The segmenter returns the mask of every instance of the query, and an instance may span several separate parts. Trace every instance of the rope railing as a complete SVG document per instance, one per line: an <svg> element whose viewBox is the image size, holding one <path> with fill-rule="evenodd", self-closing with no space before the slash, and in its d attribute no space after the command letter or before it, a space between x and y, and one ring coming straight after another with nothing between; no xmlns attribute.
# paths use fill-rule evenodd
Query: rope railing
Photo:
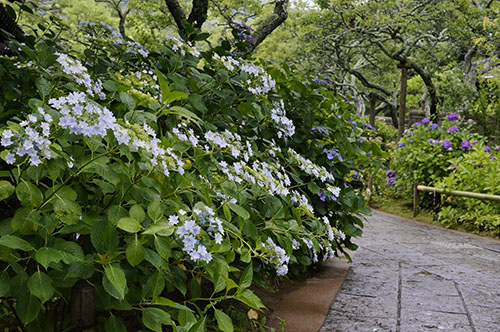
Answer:
<svg viewBox="0 0 500 332"><path fill-rule="evenodd" d="M500 196L498 195L487 194L470 192L444 189L427 186L422 185L414 184L413 193L413 216L416 217L419 211L419 198L418 191L425 192L430 192L436 195L444 194L447 195L463 197L472 198L481 200L500 201Z"/></svg>

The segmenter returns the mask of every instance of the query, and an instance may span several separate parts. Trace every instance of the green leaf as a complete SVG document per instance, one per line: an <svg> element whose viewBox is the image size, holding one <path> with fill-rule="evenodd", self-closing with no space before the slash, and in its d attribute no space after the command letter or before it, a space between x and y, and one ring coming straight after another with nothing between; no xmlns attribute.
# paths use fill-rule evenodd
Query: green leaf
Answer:
<svg viewBox="0 0 500 332"><path fill-rule="evenodd" d="M148 280L142 290L142 294L143 298L155 298L159 295L160 295L163 290L165 286L165 281L164 272L156 271Z"/></svg>
<svg viewBox="0 0 500 332"><path fill-rule="evenodd" d="M121 319L122 318L117 317L112 314L111 314L106 323L104 327L106 332L127 332L127 331L126 327Z"/></svg>
<svg viewBox="0 0 500 332"><path fill-rule="evenodd" d="M244 219L248 219L250 218L250 214L249 213L246 209L239 205L233 203L229 203L228 205L230 208L232 210L238 215Z"/></svg>
<svg viewBox="0 0 500 332"><path fill-rule="evenodd" d="M115 81L111 80L107 80L103 82L103 87L107 90L111 92L116 92L118 89L118 85Z"/></svg>
<svg viewBox="0 0 500 332"><path fill-rule="evenodd" d="M250 263L251 261L251 254L250 250L246 247L242 247L240 253L240 257L241 261L245 262L246 263Z"/></svg>
<svg viewBox="0 0 500 332"><path fill-rule="evenodd" d="M130 213L129 211L130 217L131 217L135 219L140 223L145 219L146 215L143 208L139 205L133 205L130 209Z"/></svg>
<svg viewBox="0 0 500 332"><path fill-rule="evenodd" d="M131 111L135 109L135 102L134 98L129 95L125 92L121 91L119 95L120 100L126 105L127 105L127 108Z"/></svg>
<svg viewBox="0 0 500 332"><path fill-rule="evenodd" d="M162 97L162 102L166 103L164 104L169 104L177 100L184 99L186 99L189 95L189 94L184 92L178 91L172 91L168 93L167 92L166 99L163 98L163 94Z"/></svg>
<svg viewBox="0 0 500 332"><path fill-rule="evenodd" d="M10 279L8 274L6 271L2 271L0 274L0 298L6 297L9 295L10 291Z"/></svg>
<svg viewBox="0 0 500 332"><path fill-rule="evenodd" d="M163 210L161 205L159 201L158 200L154 200L148 205L147 212L148 216L154 221L156 222L156 221L160 220L163 215Z"/></svg>
<svg viewBox="0 0 500 332"><path fill-rule="evenodd" d="M170 114L177 115L185 118L199 126L204 123L203 122L201 118L200 118L194 113L190 111L183 107L177 106L173 106L168 109L166 109L161 112L160 112L159 116Z"/></svg>
<svg viewBox="0 0 500 332"><path fill-rule="evenodd" d="M31 294L39 298L42 304L47 301L51 299L55 291L52 280L48 275L40 271L36 271L28 280L28 288Z"/></svg>
<svg viewBox="0 0 500 332"><path fill-rule="evenodd" d="M11 222L11 226L13 231L23 234L27 234L33 231L34 227L33 223L37 223L40 219L40 214L38 211L34 210L30 207L22 207L24 208L17 209Z"/></svg>
<svg viewBox="0 0 500 332"><path fill-rule="evenodd" d="M253 292L248 289L244 289L241 293L239 292L237 293L236 298L238 300L255 309L259 310L266 307L262 304L262 302Z"/></svg>
<svg viewBox="0 0 500 332"><path fill-rule="evenodd" d="M204 318L195 323L191 328L189 328L188 332L205 332L205 325L206 317L204 317Z"/></svg>
<svg viewBox="0 0 500 332"><path fill-rule="evenodd" d="M154 331L161 332L162 330L162 325L171 325L172 323L171 319L169 314L162 309L158 308L150 307L152 308L147 308L143 309L142 317L142 321L145 326L146 327Z"/></svg>
<svg viewBox="0 0 500 332"><path fill-rule="evenodd" d="M78 243L70 241L67 241L57 238L53 247L53 248L60 251L62 256L62 260L65 264L69 264L78 263L84 261L84 254L82 249Z"/></svg>
<svg viewBox="0 0 500 332"><path fill-rule="evenodd" d="M32 245L28 242L16 236L12 235L4 235L0 237L0 245L13 249L16 249L24 251L29 251L34 249Z"/></svg>
<svg viewBox="0 0 500 332"><path fill-rule="evenodd" d="M251 262L245 269L242 274L240 278L239 285L242 289L250 287L251 283L252 285L253 275L253 268Z"/></svg>
<svg viewBox="0 0 500 332"><path fill-rule="evenodd" d="M168 99L168 95L170 92L170 88L169 90L168 84L163 74L155 67L155 71L159 82L162 100L164 101Z"/></svg>
<svg viewBox="0 0 500 332"><path fill-rule="evenodd" d="M142 228L141 224L135 219L129 217L125 217L120 219L117 224L117 227L127 232L131 233L135 233L141 230Z"/></svg>
<svg viewBox="0 0 500 332"><path fill-rule="evenodd" d="M14 193L15 189L15 188L10 182L2 180L1 182L0 180L0 201L6 199L12 195Z"/></svg>
<svg viewBox="0 0 500 332"><path fill-rule="evenodd" d="M188 327L191 326L197 322L196 318L191 310L187 311L188 310L180 310L178 314L178 319L181 325L184 326Z"/></svg>
<svg viewBox="0 0 500 332"><path fill-rule="evenodd" d="M224 215L226 219L226 220L230 222L232 218L231 217L231 213L229 208L226 203L225 205L224 203L223 208Z"/></svg>
<svg viewBox="0 0 500 332"><path fill-rule="evenodd" d="M191 309L186 306L173 301L167 298L163 297L159 297L155 299L152 302L153 305L157 305L166 306L181 310L182 311L192 311Z"/></svg>
<svg viewBox="0 0 500 332"><path fill-rule="evenodd" d="M142 262L144 258L145 254L145 250L144 248L138 239L136 234L134 239L128 245L126 249L126 257L131 266L136 266Z"/></svg>
<svg viewBox="0 0 500 332"><path fill-rule="evenodd" d="M142 233L143 234L154 234L162 236L168 236L172 235L175 229L175 226L171 225L169 225L169 223L165 221L166 222L160 222L156 224L152 224L147 227L146 228Z"/></svg>
<svg viewBox="0 0 500 332"><path fill-rule="evenodd" d="M40 300L36 297L26 293L26 296L21 297L16 304L16 310L17 314L23 323L27 324L36 319L40 310L41 305Z"/></svg>
<svg viewBox="0 0 500 332"><path fill-rule="evenodd" d="M41 77L35 81L35 84L38 90L40 95L45 98L46 97L49 95L52 89L52 87L49 81Z"/></svg>
<svg viewBox="0 0 500 332"><path fill-rule="evenodd" d="M53 263L58 263L62 260L62 255L60 251L53 248L43 247L39 249L38 249L35 255L35 260L39 263L46 269L47 269L50 264L50 263L55 262Z"/></svg>
<svg viewBox="0 0 500 332"><path fill-rule="evenodd" d="M24 180L21 181L16 188L16 194L18 198L22 205L26 206L37 207L41 204L43 200L43 196L40 190L33 184Z"/></svg>
<svg viewBox="0 0 500 332"><path fill-rule="evenodd" d="M215 318L216 318L219 329L223 331L224 332L233 332L234 330L232 320L228 315L221 311L217 309L215 309Z"/></svg>
<svg viewBox="0 0 500 332"><path fill-rule="evenodd" d="M127 285L125 273L123 271L118 265L106 265L104 268L104 277L107 279L117 292L118 296L116 299L123 300L125 295L125 290ZM112 296L116 297L116 294L112 294L108 292Z"/></svg>

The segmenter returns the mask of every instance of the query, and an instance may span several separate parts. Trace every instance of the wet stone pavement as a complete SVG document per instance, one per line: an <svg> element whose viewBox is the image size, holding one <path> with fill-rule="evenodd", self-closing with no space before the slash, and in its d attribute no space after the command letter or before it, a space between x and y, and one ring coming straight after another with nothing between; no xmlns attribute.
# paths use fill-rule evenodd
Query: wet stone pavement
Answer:
<svg viewBox="0 0 500 332"><path fill-rule="evenodd" d="M360 247L354 255L353 264L319 332L431 332L435 331L452 332L500 332L500 241L481 238L411 221L374 211L373 215L366 220L364 235L358 242Z"/></svg>

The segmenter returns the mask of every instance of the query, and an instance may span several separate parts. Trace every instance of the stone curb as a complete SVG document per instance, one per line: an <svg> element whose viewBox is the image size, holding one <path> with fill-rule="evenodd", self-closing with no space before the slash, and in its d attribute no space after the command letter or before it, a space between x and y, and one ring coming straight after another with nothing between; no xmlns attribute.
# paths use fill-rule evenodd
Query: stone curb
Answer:
<svg viewBox="0 0 500 332"><path fill-rule="evenodd" d="M281 332L280 325L281 320L285 320L286 323L285 332L317 332L321 328L331 306L346 277L348 271L350 267L350 263L345 259L336 258L336 259L323 263L321 270L318 274L297 285L292 286L279 291L270 298L264 301L265 305L269 308L271 313L269 316L268 325L276 329L277 332Z"/></svg>

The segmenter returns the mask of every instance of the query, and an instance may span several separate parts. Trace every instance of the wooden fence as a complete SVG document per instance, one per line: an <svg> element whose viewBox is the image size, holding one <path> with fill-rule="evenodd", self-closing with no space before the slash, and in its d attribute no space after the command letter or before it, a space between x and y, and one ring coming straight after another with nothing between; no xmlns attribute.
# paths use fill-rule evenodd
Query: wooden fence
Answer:
<svg viewBox="0 0 500 332"><path fill-rule="evenodd" d="M481 200L500 201L500 196L496 195L470 192L451 190L436 188L422 185L414 184L413 193L413 216L416 217L419 211L419 196L418 191L434 193L435 197L435 202L438 198L440 202L440 195L442 194L454 196L464 197L477 199Z"/></svg>

